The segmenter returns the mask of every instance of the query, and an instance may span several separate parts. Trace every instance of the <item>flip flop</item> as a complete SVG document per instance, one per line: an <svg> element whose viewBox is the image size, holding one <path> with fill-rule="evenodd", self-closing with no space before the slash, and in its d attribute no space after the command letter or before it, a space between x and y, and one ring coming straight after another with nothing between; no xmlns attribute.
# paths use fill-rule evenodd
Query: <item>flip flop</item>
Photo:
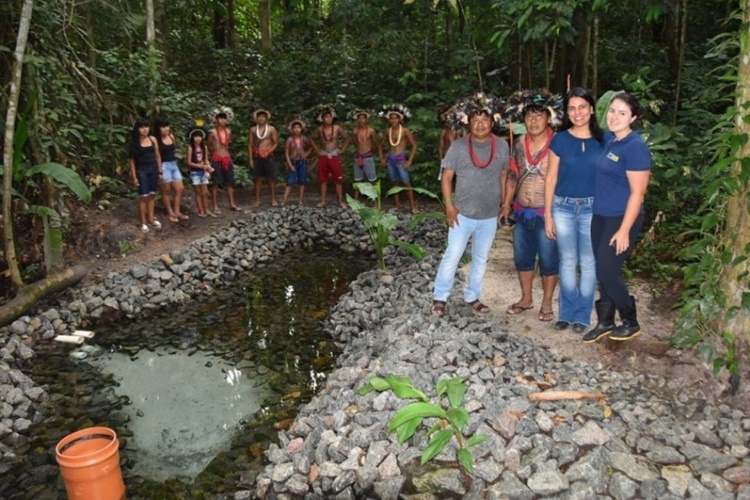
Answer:
<svg viewBox="0 0 750 500"><path fill-rule="evenodd" d="M169 215L168 220L171 222L175 223L179 221L178 217L170 216Z"/></svg>
<svg viewBox="0 0 750 500"><path fill-rule="evenodd" d="M553 320L554 318L554 314L553 310L545 311L542 309L540 309L538 317L539 321L545 322L549 322Z"/></svg>
<svg viewBox="0 0 750 500"><path fill-rule="evenodd" d="M534 305L527 306L523 306L518 303L514 303L516 304L511 305L506 311L507 314L516 315L522 313L527 310L532 309L533 309Z"/></svg>
<svg viewBox="0 0 750 500"><path fill-rule="evenodd" d="M214 214L219 215L222 213L220 209L216 208L218 209L214 209L213 212Z"/></svg>
<svg viewBox="0 0 750 500"><path fill-rule="evenodd" d="M185 215L186 214L182 214L178 216L179 221L180 220L189 220L189 216Z"/></svg>
<svg viewBox="0 0 750 500"><path fill-rule="evenodd" d="M241 210L240 207L236 206L232 206L230 209L233 211L235 211L239 212Z"/></svg>
<svg viewBox="0 0 750 500"><path fill-rule="evenodd" d="M486 305L481 302L478 299L468 303L472 308L473 311L478 313L485 314L489 313L490 312L490 308Z"/></svg>
<svg viewBox="0 0 750 500"><path fill-rule="evenodd" d="M446 302L444 301L434 300L431 309L431 314L437 316L443 316L445 312L446 306Z"/></svg>

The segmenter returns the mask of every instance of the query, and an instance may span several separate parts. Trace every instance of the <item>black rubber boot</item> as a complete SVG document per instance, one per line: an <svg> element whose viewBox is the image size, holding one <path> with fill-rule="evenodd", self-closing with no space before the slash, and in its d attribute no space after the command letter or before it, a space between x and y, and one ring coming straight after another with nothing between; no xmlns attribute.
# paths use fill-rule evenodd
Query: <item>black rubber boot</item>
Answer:
<svg viewBox="0 0 750 500"><path fill-rule="evenodd" d="M610 339L621 341L629 340L640 334L641 332L640 326L637 320L637 313L636 309L635 298L631 295L629 306L619 310L622 321L622 324L617 326L610 335Z"/></svg>
<svg viewBox="0 0 750 500"><path fill-rule="evenodd" d="M595 307L597 315L598 321L594 328L583 336L583 342L590 343L599 340L602 336L609 335L615 328L615 306L613 302L603 302L601 299L595 302Z"/></svg>

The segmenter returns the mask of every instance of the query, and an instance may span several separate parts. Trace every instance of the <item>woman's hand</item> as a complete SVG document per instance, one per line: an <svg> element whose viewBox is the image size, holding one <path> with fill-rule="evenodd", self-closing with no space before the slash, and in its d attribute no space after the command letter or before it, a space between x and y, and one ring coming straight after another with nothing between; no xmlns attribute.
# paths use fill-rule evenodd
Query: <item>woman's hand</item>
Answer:
<svg viewBox="0 0 750 500"><path fill-rule="evenodd" d="M610 246L614 247L617 256L623 253L629 248L629 232L623 229L619 229L611 238L609 244Z"/></svg>
<svg viewBox="0 0 750 500"><path fill-rule="evenodd" d="M545 229L545 233L548 238L552 240L556 240L556 233L553 219L551 215L545 215L544 218Z"/></svg>

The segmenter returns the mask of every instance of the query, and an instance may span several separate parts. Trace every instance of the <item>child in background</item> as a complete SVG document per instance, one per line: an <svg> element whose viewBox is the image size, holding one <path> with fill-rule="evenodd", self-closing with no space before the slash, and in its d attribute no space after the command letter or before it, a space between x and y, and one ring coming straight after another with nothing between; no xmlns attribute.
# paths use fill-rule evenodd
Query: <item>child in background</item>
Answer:
<svg viewBox="0 0 750 500"><path fill-rule="evenodd" d="M186 162L189 168L191 183L194 186L196 209L198 216L202 218L207 216L216 217L214 213L208 210L208 184L210 175L214 170L210 164L205 142L206 132L201 128L193 128L189 133L189 144L186 157Z"/></svg>
<svg viewBox="0 0 750 500"><path fill-rule="evenodd" d="M307 125L305 119L300 116L296 116L287 124L287 128L292 134L287 140L285 146L285 154L287 170L287 180L282 205L285 205L291 193L292 186L296 185L299 186L299 197L298 202L300 206L304 206L304 197L305 187L308 181L308 158L312 151L312 145L309 140L303 133Z"/></svg>

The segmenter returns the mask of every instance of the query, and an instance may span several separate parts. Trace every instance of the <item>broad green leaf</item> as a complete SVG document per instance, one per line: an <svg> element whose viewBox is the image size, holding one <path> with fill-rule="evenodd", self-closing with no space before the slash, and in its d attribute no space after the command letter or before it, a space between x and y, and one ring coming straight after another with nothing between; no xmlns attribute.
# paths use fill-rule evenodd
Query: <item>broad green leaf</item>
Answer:
<svg viewBox="0 0 750 500"><path fill-rule="evenodd" d="M426 254L426 250L422 247L420 245L403 242L402 240L393 240L389 241L392 245L405 250L413 257L418 260L421 260Z"/></svg>
<svg viewBox="0 0 750 500"><path fill-rule="evenodd" d="M25 210L26 213L35 215L41 217L48 217L55 220L60 220L60 214L55 210L53 208L40 205L33 205L29 206L27 210Z"/></svg>
<svg viewBox="0 0 750 500"><path fill-rule="evenodd" d="M473 458L470 451L465 448L458 450L457 454L457 458L459 462L462 467L468 474L473 475Z"/></svg>
<svg viewBox="0 0 750 500"><path fill-rule="evenodd" d="M479 434L471 437L465 442L465 448L470 448L486 441L490 436L487 434Z"/></svg>
<svg viewBox="0 0 750 500"><path fill-rule="evenodd" d="M449 380L447 386L447 395L450 406L454 408L457 408L461 406L467 389L464 381L460 378L454 378Z"/></svg>
<svg viewBox="0 0 750 500"><path fill-rule="evenodd" d="M442 421L438 421L427 431L426 436L428 437L435 433L444 428L444 423L443 425Z"/></svg>
<svg viewBox="0 0 750 500"><path fill-rule="evenodd" d="M372 200L378 199L380 195L380 185L379 180L376 184L364 183L357 183L353 186L361 192L361 193L367 197Z"/></svg>
<svg viewBox="0 0 750 500"><path fill-rule="evenodd" d="M423 451L421 458L421 464L425 464L440 453L445 447L453 435L453 430L447 429L435 434Z"/></svg>
<svg viewBox="0 0 750 500"><path fill-rule="evenodd" d="M423 418L419 417L405 422L401 425L395 429L399 442L399 443L403 443L409 439L413 436L416 430L423 422Z"/></svg>
<svg viewBox="0 0 750 500"><path fill-rule="evenodd" d="M440 418L447 419L447 416L444 410L437 406L431 403L421 402L413 402L398 411L388 425L388 431L392 432L405 422L417 418L435 417Z"/></svg>
<svg viewBox="0 0 750 500"><path fill-rule="evenodd" d="M51 162L32 166L25 171L25 176L29 177L39 173L46 175L69 189L82 201L86 203L90 202L91 198L91 192L79 175L73 170L58 163Z"/></svg>
<svg viewBox="0 0 750 500"><path fill-rule="evenodd" d="M384 378L374 376L369 379L367 383L360 388L357 392L361 395L367 394L373 390L380 392L390 389L390 386Z"/></svg>
<svg viewBox="0 0 750 500"><path fill-rule="evenodd" d="M451 424L458 429L463 429L463 428L469 420L469 416L467 412L464 408L450 408L447 412L448 419Z"/></svg>
<svg viewBox="0 0 750 500"><path fill-rule="evenodd" d="M608 130L607 125L606 119L607 115L607 111L611 102L613 96L618 93L622 90L616 91L611 90L604 93L597 101L596 107L596 111L600 126L604 130Z"/></svg>
<svg viewBox="0 0 750 500"><path fill-rule="evenodd" d="M413 387L413 385L410 379L405 377L399 377L391 375L387 375L385 380L396 395L403 399L419 399L428 403L429 398L421 391Z"/></svg>

